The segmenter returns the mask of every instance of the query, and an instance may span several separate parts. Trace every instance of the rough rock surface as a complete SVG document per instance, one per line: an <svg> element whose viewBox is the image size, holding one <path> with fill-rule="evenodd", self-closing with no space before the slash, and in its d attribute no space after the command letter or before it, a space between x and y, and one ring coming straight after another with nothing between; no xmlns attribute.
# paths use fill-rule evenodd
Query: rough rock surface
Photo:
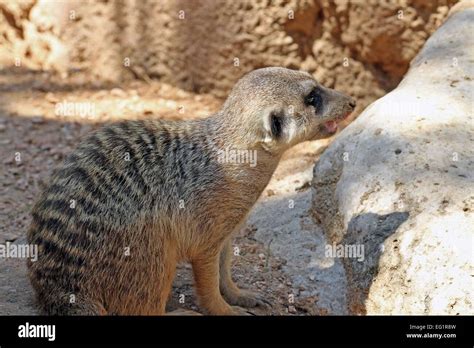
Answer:
<svg viewBox="0 0 474 348"><path fill-rule="evenodd" d="M69 69L68 50L68 45L60 39L61 33L67 22L67 8L63 3L44 0L24 0L20 1L0 0L0 67L7 66L27 67L33 69L54 70L64 74Z"/></svg>
<svg viewBox="0 0 474 348"><path fill-rule="evenodd" d="M306 70L314 74L322 83L346 92L357 98L359 110L395 87L407 69L409 63L429 36L440 24L455 0L416 0L368 1L324 0L223 1L199 0L149 1L133 0L53 2L42 0L21 2L21 6L11 1L0 0L0 35L0 43L8 50L0 54L4 65L15 57L23 57L25 66L57 69L63 72L65 68L88 69L101 80L115 80L130 76L146 79L154 77L193 92L209 92L224 98L237 79L245 73L256 68L273 65ZM61 43L69 50L69 59L64 59Z"/></svg>
<svg viewBox="0 0 474 348"><path fill-rule="evenodd" d="M313 189L313 215L317 221L321 221L331 242L346 245L362 244L365 248L365 260L361 262L346 256L343 260L347 275L349 309L351 313L386 314L473 314L472 300L474 296L472 284L473 262L474 206L474 123L472 109L473 102L474 56L472 49L472 33L474 29L474 7L455 12L433 35L411 64L410 70L397 88L371 105L350 125L345 129L323 155L314 170Z"/></svg>

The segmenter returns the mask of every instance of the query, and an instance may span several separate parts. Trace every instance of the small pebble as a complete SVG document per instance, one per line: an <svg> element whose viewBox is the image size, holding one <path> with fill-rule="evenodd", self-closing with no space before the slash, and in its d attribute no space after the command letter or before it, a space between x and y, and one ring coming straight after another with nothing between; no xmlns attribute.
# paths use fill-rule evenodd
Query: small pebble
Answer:
<svg viewBox="0 0 474 348"><path fill-rule="evenodd" d="M118 97L122 97L126 96L126 94L124 90L119 88L113 88L110 92L111 95L114 96Z"/></svg>
<svg viewBox="0 0 474 348"><path fill-rule="evenodd" d="M267 192L267 196L274 196L275 194L274 190L270 189L268 189Z"/></svg>

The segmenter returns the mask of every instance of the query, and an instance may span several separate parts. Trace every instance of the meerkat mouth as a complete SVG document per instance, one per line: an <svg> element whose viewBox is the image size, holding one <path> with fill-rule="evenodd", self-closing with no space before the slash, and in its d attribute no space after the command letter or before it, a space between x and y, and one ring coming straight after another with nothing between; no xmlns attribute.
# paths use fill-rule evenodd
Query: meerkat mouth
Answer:
<svg viewBox="0 0 474 348"><path fill-rule="evenodd" d="M328 121L323 124L327 132L332 133L336 132L338 128L337 122L335 121Z"/></svg>
<svg viewBox="0 0 474 348"><path fill-rule="evenodd" d="M328 133L335 133L338 129L338 122L339 122L347 118L351 113L350 111L342 116L338 117L334 120L331 120L324 123L323 124L325 128Z"/></svg>

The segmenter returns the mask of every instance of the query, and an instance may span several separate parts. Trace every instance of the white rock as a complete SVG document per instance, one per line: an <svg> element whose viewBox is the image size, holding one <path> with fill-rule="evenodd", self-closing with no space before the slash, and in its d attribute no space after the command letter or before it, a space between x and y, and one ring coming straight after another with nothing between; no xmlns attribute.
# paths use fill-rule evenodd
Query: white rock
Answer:
<svg viewBox="0 0 474 348"><path fill-rule="evenodd" d="M324 225L329 241L346 244L364 244L365 259L362 263L353 258L343 258L347 275L349 311L353 313L384 314L472 314L473 284L471 279L473 271L474 197L474 134L473 107L474 51L470 39L474 30L474 7L452 14L427 42L424 48L412 62L408 73L396 89L371 105L349 126L342 132L321 158L314 170L313 189L313 214Z"/></svg>

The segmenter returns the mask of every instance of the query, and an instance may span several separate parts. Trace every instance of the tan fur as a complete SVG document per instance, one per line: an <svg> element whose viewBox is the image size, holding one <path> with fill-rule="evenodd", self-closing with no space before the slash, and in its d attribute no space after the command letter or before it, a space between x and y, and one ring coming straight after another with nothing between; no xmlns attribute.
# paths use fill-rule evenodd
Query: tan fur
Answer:
<svg viewBox="0 0 474 348"><path fill-rule="evenodd" d="M232 233L241 225L270 179L283 152L296 143L329 135L322 125L325 121L337 119L353 110L354 104L350 98L321 86L307 73L278 68L265 68L249 73L238 82L220 112L206 119L189 121L167 121L161 120L129 121L104 127L87 137L52 176L49 187L42 194L33 210L33 221L28 234L29 243L39 244L39 261L29 263L29 275L42 311L49 314L71 315L78 314L130 314L149 315L164 314L178 262L187 261L192 263L198 296L202 307L208 314L241 314L244 310L230 305L252 307L265 302L260 296L238 289L231 279L230 265ZM227 148L252 150L257 152L257 165L253 167L246 163L222 163L219 159L219 151ZM307 94L316 87L321 89L324 100L321 108L305 103Z"/></svg>

